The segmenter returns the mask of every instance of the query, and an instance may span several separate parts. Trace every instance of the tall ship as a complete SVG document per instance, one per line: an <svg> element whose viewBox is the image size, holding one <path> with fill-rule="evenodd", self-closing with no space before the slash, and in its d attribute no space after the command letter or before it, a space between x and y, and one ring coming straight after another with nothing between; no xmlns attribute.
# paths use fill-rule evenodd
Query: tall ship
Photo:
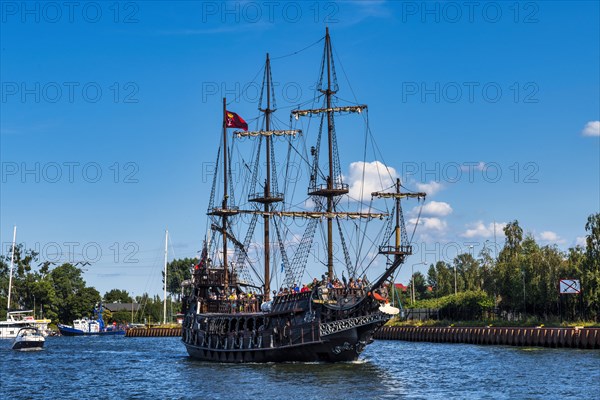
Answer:
<svg viewBox="0 0 600 400"><path fill-rule="evenodd" d="M227 109L227 100L223 99L222 139L219 147L207 214L208 231L198 264L194 266L191 280L184 282L182 341L193 359L220 362L339 362L356 360L373 338L374 333L400 310L388 303L388 289L412 248L404 220L401 201L409 198L423 202L427 194L406 189L393 170L377 160L352 163L348 177L342 173L339 142L336 132L336 117L359 118L365 125L361 141L345 132L356 127L355 123L339 124L344 130L344 146L366 156L367 147L378 151L368 124L367 105L347 102L340 98L331 40L328 29L322 41L324 48L314 95L289 114L289 126L277 118L270 58L266 56L255 130L251 131L242 117Z"/></svg>

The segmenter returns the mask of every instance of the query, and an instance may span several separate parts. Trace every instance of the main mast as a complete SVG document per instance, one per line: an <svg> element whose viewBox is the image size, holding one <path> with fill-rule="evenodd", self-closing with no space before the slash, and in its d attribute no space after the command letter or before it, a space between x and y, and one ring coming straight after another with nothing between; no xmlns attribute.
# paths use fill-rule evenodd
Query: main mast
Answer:
<svg viewBox="0 0 600 400"><path fill-rule="evenodd" d="M333 188L333 145L332 141L333 129L333 114L331 110L331 95L334 93L331 89L331 67L330 63L331 55L331 47L328 27L327 26L325 40L327 63L327 89L325 92L328 111L327 114L328 141L328 151L329 173L327 181L327 188L330 193L327 196L327 212L331 213L333 210L333 195L331 192ZM333 280L333 235L332 224L333 220L330 216L327 220L327 256L328 278Z"/></svg>
<svg viewBox="0 0 600 400"><path fill-rule="evenodd" d="M270 203L265 201L264 206L265 215L264 216L264 289L265 301L268 301L270 296L270 245L269 241L270 237L270 220L267 212L270 211ZM266 131L270 131L270 121L272 111L270 107L271 95L271 81L270 60L268 52L266 58L265 72L266 76L267 100L266 108L262 110L265 115L265 127ZM270 161L271 155L270 153L271 137L266 135L265 145L266 163L266 178L264 192L265 190L265 200L271 200L270 186L271 178L271 168Z"/></svg>

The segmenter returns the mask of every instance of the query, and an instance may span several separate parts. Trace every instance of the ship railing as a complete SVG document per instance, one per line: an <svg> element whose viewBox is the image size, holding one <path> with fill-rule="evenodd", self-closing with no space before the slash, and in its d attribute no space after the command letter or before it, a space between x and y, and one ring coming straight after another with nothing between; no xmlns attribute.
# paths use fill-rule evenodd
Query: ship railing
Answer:
<svg viewBox="0 0 600 400"><path fill-rule="evenodd" d="M281 311L285 309L294 309L299 307L301 302L305 302L311 297L311 291L307 292L303 292L279 295L274 298L273 307L273 311L277 312Z"/></svg>
<svg viewBox="0 0 600 400"><path fill-rule="evenodd" d="M319 292L319 296L320 300L326 303L336 303L340 301L344 301L346 303L352 301L357 301L362 298L366 295L366 289L350 288L327 288L329 289L322 288Z"/></svg>
<svg viewBox="0 0 600 400"><path fill-rule="evenodd" d="M200 300L200 312L232 314L239 313L254 313L259 311L259 304L258 299L245 299L227 300L215 300L207 299Z"/></svg>

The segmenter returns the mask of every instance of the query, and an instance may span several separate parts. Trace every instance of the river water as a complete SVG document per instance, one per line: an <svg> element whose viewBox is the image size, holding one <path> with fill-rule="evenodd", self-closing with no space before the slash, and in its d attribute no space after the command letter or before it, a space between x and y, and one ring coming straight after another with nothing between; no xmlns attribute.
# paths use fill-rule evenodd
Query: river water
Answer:
<svg viewBox="0 0 600 400"><path fill-rule="evenodd" d="M29 399L33 398L76 399L104 398L139 399L224 399L228 400L273 399L299 400L310 399L390 399L417 398L421 399L472 398L498 399L569 398L600 399L600 350L554 349L390 341L377 341L368 347L357 362L342 364L214 364L190 360L179 338L74 337L49 337L44 351L24 353L10 350L10 340L0 341L0 399Z"/></svg>

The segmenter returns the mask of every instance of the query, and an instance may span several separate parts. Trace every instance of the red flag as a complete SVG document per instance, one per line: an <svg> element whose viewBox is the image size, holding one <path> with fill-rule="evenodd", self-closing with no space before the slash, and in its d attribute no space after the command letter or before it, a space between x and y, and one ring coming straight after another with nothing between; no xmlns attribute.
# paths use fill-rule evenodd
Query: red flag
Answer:
<svg viewBox="0 0 600 400"><path fill-rule="evenodd" d="M246 122L237 114L229 111L226 111L226 127L231 128L240 128L246 131L248 130L248 126Z"/></svg>

